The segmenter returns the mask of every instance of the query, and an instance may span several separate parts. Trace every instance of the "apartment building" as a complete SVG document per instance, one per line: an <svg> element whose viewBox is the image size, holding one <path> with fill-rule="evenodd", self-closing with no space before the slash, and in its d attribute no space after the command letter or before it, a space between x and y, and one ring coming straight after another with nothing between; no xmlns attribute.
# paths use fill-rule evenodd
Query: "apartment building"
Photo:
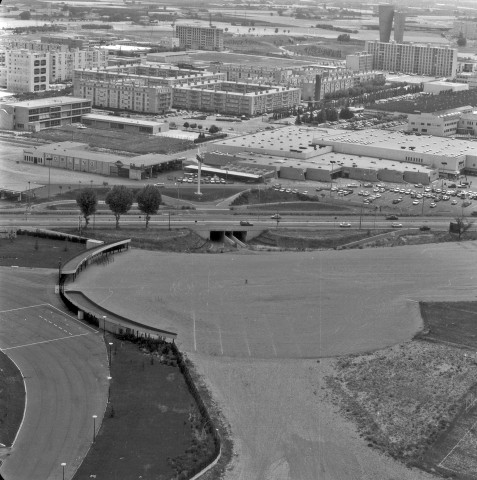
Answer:
<svg viewBox="0 0 477 480"><path fill-rule="evenodd" d="M373 70L373 55L367 52L359 52L355 54L351 54L346 56L346 68L354 72L365 72Z"/></svg>
<svg viewBox="0 0 477 480"><path fill-rule="evenodd" d="M397 43L393 42L366 41L366 51L373 56L373 69L378 70L442 77L454 78L457 70L457 50L446 46L425 45Z"/></svg>
<svg viewBox="0 0 477 480"><path fill-rule="evenodd" d="M100 49L82 49L70 47L68 44L44 43L33 41L25 41L21 39L11 39L2 44L4 49L9 51L22 50L26 50L36 52L47 52L49 55L49 82L52 83L64 81L71 81L73 77L73 73L74 69L101 69L108 66L108 52Z"/></svg>
<svg viewBox="0 0 477 480"><path fill-rule="evenodd" d="M214 26L205 27L207 26L187 25L176 25L175 33L175 37L179 38L180 42L180 46L189 49L212 50L216 50L218 51L223 50L223 43L224 33L223 29L217 28Z"/></svg>
<svg viewBox="0 0 477 480"><path fill-rule="evenodd" d="M3 86L9 91L13 93L36 92L49 90L49 69L50 69L48 52L33 52L26 50L16 50L14 51L6 51L5 56L5 65L1 67L3 71L0 75L0 79L4 82Z"/></svg>
<svg viewBox="0 0 477 480"><path fill-rule="evenodd" d="M230 115L244 115L251 116L266 113L285 111L300 104L301 93L299 88L279 86L274 87L248 83L217 81L206 81L182 86L176 85L173 89L173 107L179 109L207 111Z"/></svg>
<svg viewBox="0 0 477 480"><path fill-rule="evenodd" d="M84 98L66 97L53 97L51 98L39 99L20 102L6 102L0 105L0 128L12 130L37 131L47 128L81 122L84 114L91 113L91 101Z"/></svg>

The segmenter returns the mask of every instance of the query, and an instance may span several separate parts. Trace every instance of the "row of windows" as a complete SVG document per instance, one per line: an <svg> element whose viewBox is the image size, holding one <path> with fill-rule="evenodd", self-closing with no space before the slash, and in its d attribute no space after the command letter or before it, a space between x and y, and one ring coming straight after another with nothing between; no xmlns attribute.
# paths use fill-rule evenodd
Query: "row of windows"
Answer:
<svg viewBox="0 0 477 480"><path fill-rule="evenodd" d="M34 63L35 68L37 66L41 66L39 65L43 66L46 65L46 60L35 60Z"/></svg>
<svg viewBox="0 0 477 480"><path fill-rule="evenodd" d="M413 157L407 156L405 157L406 161L416 163L423 163L423 159L418 157Z"/></svg>

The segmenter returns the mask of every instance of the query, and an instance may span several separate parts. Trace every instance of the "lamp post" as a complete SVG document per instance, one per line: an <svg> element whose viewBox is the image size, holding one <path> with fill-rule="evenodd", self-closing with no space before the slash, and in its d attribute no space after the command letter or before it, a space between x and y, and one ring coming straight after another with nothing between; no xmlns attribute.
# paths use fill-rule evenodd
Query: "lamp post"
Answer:
<svg viewBox="0 0 477 480"><path fill-rule="evenodd" d="M104 315L102 316L103 320L103 338L105 335L105 329L106 315Z"/></svg>
<svg viewBox="0 0 477 480"><path fill-rule="evenodd" d="M28 182L28 208L32 207L31 206L31 191L30 186L31 182L29 180Z"/></svg>
<svg viewBox="0 0 477 480"><path fill-rule="evenodd" d="M441 162L441 164L443 168L442 167L442 171L443 177L445 172L445 167L447 164L447 162ZM442 178L442 183L441 188L443 188L444 178Z"/></svg>
<svg viewBox="0 0 477 480"><path fill-rule="evenodd" d="M171 213L169 210L168 215L168 230L171 231Z"/></svg>
<svg viewBox="0 0 477 480"><path fill-rule="evenodd" d="M58 267L58 279L59 285L61 280L61 275L62 261L61 257L59 258Z"/></svg>
<svg viewBox="0 0 477 480"><path fill-rule="evenodd" d="M65 480L65 470L66 464L64 461L62 464L61 462L62 472L62 479Z"/></svg>
<svg viewBox="0 0 477 480"><path fill-rule="evenodd" d="M113 343L111 342L109 342L109 368L111 368L112 358L112 347Z"/></svg>
<svg viewBox="0 0 477 480"><path fill-rule="evenodd" d="M47 157L46 160L48 160L48 201L50 201L50 197L51 179L51 167L52 157Z"/></svg>
<svg viewBox="0 0 477 480"><path fill-rule="evenodd" d="M95 442L96 434L96 421L97 415L94 415L92 416L93 420L93 443Z"/></svg>
<svg viewBox="0 0 477 480"><path fill-rule="evenodd" d="M108 381L108 403L107 401L108 405L110 401L110 395L111 385L112 377L110 376L107 377Z"/></svg>
<svg viewBox="0 0 477 480"><path fill-rule="evenodd" d="M225 169L226 175L226 185L228 182L228 175L229 169L227 168Z"/></svg>
<svg viewBox="0 0 477 480"><path fill-rule="evenodd" d="M78 226L79 235L81 235L82 224L81 215L79 215L78 220L79 221Z"/></svg>
<svg viewBox="0 0 477 480"><path fill-rule="evenodd" d="M332 166L331 173L331 178L330 193L330 197L331 195L331 194L333 186L333 176L334 164L337 162L333 160L330 161L330 162Z"/></svg>

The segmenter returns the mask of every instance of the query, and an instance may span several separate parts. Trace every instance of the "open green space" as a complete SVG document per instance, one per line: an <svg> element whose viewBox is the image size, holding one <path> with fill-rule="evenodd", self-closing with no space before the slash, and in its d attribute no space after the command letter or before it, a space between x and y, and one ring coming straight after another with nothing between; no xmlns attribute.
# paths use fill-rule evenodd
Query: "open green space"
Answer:
<svg viewBox="0 0 477 480"><path fill-rule="evenodd" d="M179 478L190 478L185 472L189 472L213 453L213 441L209 434L209 427L204 422L177 364L176 358L168 344L157 342L141 342L137 345L124 339L106 335L105 342L112 342L110 399L103 422L96 436L96 441L75 476L75 480L90 479L92 474L104 480L123 478L162 479Z"/></svg>
<svg viewBox="0 0 477 480"><path fill-rule="evenodd" d="M36 268L58 268L59 261L65 262L65 260L85 250L86 248L85 244L64 240L58 240L45 238L41 238L28 235L17 235L14 239L10 240L5 238L0 239L0 266L12 266Z"/></svg>
<svg viewBox="0 0 477 480"><path fill-rule="evenodd" d="M53 129L46 129L32 134L32 137L53 142L73 141L86 143L91 147L106 149L117 152L128 152L132 154L145 154L150 153L171 154L193 148L194 144L192 141L168 137L147 135L134 134L89 128L80 130L70 126L66 126Z"/></svg>
<svg viewBox="0 0 477 480"><path fill-rule="evenodd" d="M22 375L15 365L6 354L0 351L0 444L7 446L11 446L22 420L24 410L26 394Z"/></svg>

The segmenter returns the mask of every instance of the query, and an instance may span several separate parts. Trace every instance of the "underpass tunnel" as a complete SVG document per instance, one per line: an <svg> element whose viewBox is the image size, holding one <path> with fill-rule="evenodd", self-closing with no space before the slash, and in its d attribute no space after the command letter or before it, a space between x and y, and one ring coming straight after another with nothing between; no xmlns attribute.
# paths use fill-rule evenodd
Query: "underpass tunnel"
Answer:
<svg viewBox="0 0 477 480"><path fill-rule="evenodd" d="M247 231L243 230L245 231L236 231L232 232L233 236L242 242L246 242L247 235Z"/></svg>
<svg viewBox="0 0 477 480"><path fill-rule="evenodd" d="M215 242L223 242L224 240L225 232L223 231L210 231L210 241Z"/></svg>

